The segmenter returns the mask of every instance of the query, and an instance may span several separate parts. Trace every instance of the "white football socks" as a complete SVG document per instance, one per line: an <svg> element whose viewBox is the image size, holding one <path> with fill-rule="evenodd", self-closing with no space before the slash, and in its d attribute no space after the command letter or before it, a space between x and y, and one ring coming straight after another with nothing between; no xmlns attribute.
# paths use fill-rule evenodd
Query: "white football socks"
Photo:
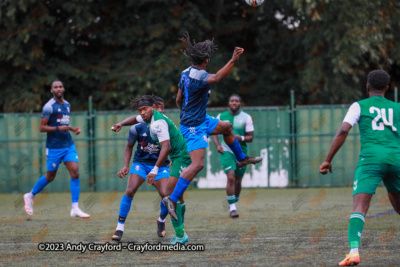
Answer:
<svg viewBox="0 0 400 267"><path fill-rule="evenodd" d="M118 222L118 224L116 230L124 231L124 224L122 224Z"/></svg>
<svg viewBox="0 0 400 267"><path fill-rule="evenodd" d="M164 218L163 220L160 216L158 219L158 221L164 223L166 219Z"/></svg>
<svg viewBox="0 0 400 267"><path fill-rule="evenodd" d="M234 202L233 204L229 204L230 210L231 211L236 210L236 205Z"/></svg>
<svg viewBox="0 0 400 267"><path fill-rule="evenodd" d="M358 248L354 248L352 249L351 249L349 253L350 255L356 252L358 252Z"/></svg>
<svg viewBox="0 0 400 267"><path fill-rule="evenodd" d="M32 192L29 192L27 196L29 198L33 200L35 196L35 195L32 194Z"/></svg>
<svg viewBox="0 0 400 267"><path fill-rule="evenodd" d="M75 209L75 208L79 208L78 202L73 202L72 204L72 208Z"/></svg>

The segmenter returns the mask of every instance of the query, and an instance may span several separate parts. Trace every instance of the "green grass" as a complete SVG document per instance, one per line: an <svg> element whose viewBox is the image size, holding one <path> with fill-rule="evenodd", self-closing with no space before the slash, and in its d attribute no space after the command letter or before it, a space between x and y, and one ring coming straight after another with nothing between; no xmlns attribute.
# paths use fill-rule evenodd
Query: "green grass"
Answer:
<svg viewBox="0 0 400 267"><path fill-rule="evenodd" d="M37 248L38 242L69 242L73 243L86 242L109 242L116 225L122 192L98 193L82 193L80 199L80 207L93 216L89 220L70 218L70 193L41 194L36 197L34 207L35 215L30 221L26 219L21 195L9 194L0 195L1 236L0 247L0 264L61 266L68 265L105 265L169 265L210 266L233 265L246 266L250 265L263 266L298 266L302 265L335 266L349 250L347 239L348 222L352 209L351 188L315 188L313 189L267 189L243 190L238 208L240 218L236 220L230 219L224 190L193 190L185 194L187 206L185 225L191 244L205 244L206 252L131 252L127 251L102 253L94 252L40 252ZM400 243L397 233L399 229L399 214L391 213L367 220L364 228L360 252L362 266L386 266L399 263L398 250ZM168 236L174 233L169 217L167 221L167 237L159 238L156 233L156 222L159 212L159 198L156 192L137 192L133 201L131 210L125 225L124 242L146 243L168 242ZM392 210L384 188L380 187L372 201L368 216Z"/></svg>

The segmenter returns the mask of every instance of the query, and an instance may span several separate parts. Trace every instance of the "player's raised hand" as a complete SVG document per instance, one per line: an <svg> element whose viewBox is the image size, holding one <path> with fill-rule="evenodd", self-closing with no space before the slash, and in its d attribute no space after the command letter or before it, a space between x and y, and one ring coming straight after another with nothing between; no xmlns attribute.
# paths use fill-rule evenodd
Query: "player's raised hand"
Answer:
<svg viewBox="0 0 400 267"><path fill-rule="evenodd" d="M330 162L324 161L320 166L319 170L321 174L326 174L328 173L328 169L331 174L332 172L332 164Z"/></svg>
<svg viewBox="0 0 400 267"><path fill-rule="evenodd" d="M155 174L150 172L146 177L147 179L147 183L148 185L152 185L156 176L158 175Z"/></svg>
<svg viewBox="0 0 400 267"><path fill-rule="evenodd" d="M115 132L119 132L121 130L122 126L118 123L117 124L113 124L113 127L112 125L111 130Z"/></svg>
<svg viewBox="0 0 400 267"><path fill-rule="evenodd" d="M81 131L81 128L79 127L74 128L70 129L77 135L79 135Z"/></svg>
<svg viewBox="0 0 400 267"><path fill-rule="evenodd" d="M232 59L235 63L239 58L240 56L244 51L244 49L239 47L235 47L232 58Z"/></svg>
<svg viewBox="0 0 400 267"><path fill-rule="evenodd" d="M120 178L124 178L129 172L129 168L127 167L123 167L117 174Z"/></svg>

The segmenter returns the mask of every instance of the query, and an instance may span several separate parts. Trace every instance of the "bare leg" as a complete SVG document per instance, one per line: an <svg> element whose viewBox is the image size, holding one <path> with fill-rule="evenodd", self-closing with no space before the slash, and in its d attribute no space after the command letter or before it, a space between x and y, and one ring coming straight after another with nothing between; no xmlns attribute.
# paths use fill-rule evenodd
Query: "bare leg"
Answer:
<svg viewBox="0 0 400 267"><path fill-rule="evenodd" d="M56 175L57 171L57 170L53 171L47 171L46 175L45 179L46 177L47 182L49 182L49 183L53 181Z"/></svg>
<svg viewBox="0 0 400 267"><path fill-rule="evenodd" d="M79 177L79 171L78 162L68 161L66 163L65 161L65 165L70 173L71 179L78 179Z"/></svg>
<svg viewBox="0 0 400 267"><path fill-rule="evenodd" d="M400 193L388 193L388 196L391 203L395 211L399 214L400 214Z"/></svg>
<svg viewBox="0 0 400 267"><path fill-rule="evenodd" d="M143 183L145 181L143 178L136 174L133 174L129 175L128 181L125 193L125 196L132 198L133 198L138 189Z"/></svg>
<svg viewBox="0 0 400 267"><path fill-rule="evenodd" d="M181 177L185 178L187 180L192 181L195 176L204 168L204 162L205 150L206 149L202 148L200 149L194 150L190 152L189 153L192 163L181 173Z"/></svg>
<svg viewBox="0 0 400 267"><path fill-rule="evenodd" d="M235 196L239 196L241 192L242 186L242 178L240 178L236 176L235 177Z"/></svg>
<svg viewBox="0 0 400 267"><path fill-rule="evenodd" d="M234 133L233 130L232 124L228 122L220 120L215 128L212 132L211 135L215 135L222 134L223 136L223 138L226 144L232 144L235 140L236 138Z"/></svg>
<svg viewBox="0 0 400 267"><path fill-rule="evenodd" d="M234 195L235 193L235 179L234 170L232 170L226 173L227 177L226 194L229 195Z"/></svg>
<svg viewBox="0 0 400 267"><path fill-rule="evenodd" d="M371 194L364 193L360 193L353 196L353 213L361 213L365 216L367 214L372 196Z"/></svg>

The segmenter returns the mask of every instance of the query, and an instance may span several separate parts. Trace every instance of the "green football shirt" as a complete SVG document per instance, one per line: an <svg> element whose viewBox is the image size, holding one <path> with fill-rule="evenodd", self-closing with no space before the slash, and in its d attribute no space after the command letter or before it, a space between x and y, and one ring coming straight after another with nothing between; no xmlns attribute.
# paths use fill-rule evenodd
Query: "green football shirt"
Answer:
<svg viewBox="0 0 400 267"><path fill-rule="evenodd" d="M150 122L146 124L148 124L150 132L151 137L160 147L160 143L166 140L170 140L171 146L171 150L169 154L171 160L173 160L183 156L188 155L186 143L186 139L183 136L180 131L170 119L166 116L158 111L154 110L154 112Z"/></svg>
<svg viewBox="0 0 400 267"><path fill-rule="evenodd" d="M247 131L248 132L252 132L254 131L254 127L252 119L250 115L242 111L238 112L240 113L236 115L229 114L231 112L227 111L218 115L217 118L218 118L223 121L227 121L231 123L233 127L234 134L236 135L245 136ZM226 143L222 140L222 144L223 150L228 152L233 153L232 151ZM245 154L247 151L247 143L240 140L239 141L241 147Z"/></svg>
<svg viewBox="0 0 400 267"><path fill-rule="evenodd" d="M359 164L385 164L400 165L400 137L399 133L400 129L400 104L391 101L383 97L375 96L353 103L351 106L344 120L353 126L354 124L358 123L359 127L361 148L359 162Z"/></svg>

